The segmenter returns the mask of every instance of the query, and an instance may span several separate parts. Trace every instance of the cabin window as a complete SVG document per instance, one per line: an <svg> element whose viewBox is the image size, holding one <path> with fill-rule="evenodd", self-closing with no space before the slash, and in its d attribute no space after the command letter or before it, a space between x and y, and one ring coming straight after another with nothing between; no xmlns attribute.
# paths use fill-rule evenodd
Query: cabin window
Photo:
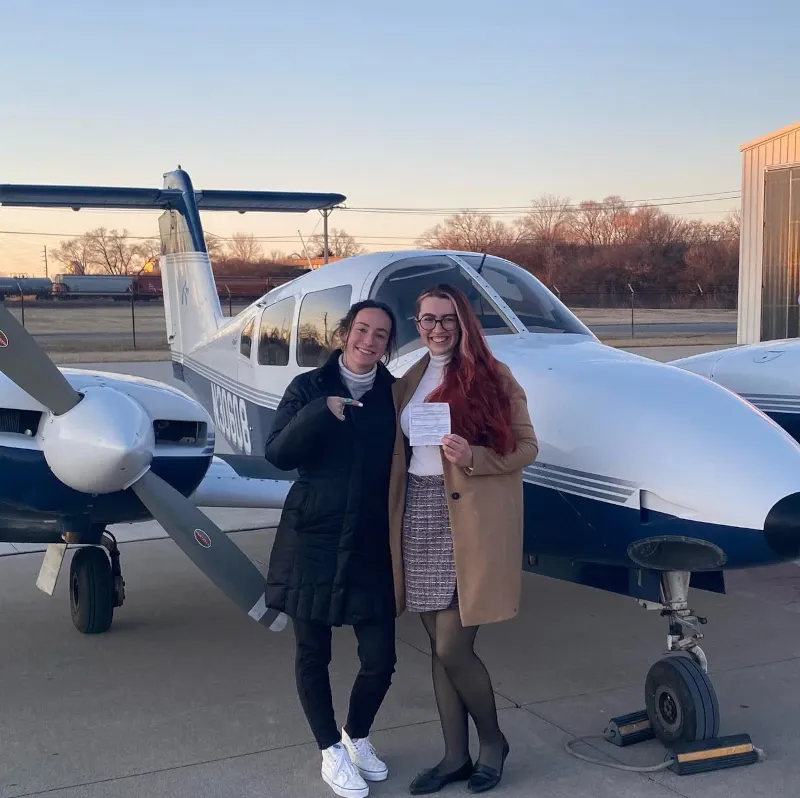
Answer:
<svg viewBox="0 0 800 798"><path fill-rule="evenodd" d="M251 356L253 329L254 331L254 318L251 318L247 323L243 329L240 340L240 354L249 360Z"/></svg>
<svg viewBox="0 0 800 798"><path fill-rule="evenodd" d="M289 297L265 308L261 318L258 349L258 361L259 365L284 366L288 365L289 359L290 341L295 302L293 297Z"/></svg>
<svg viewBox="0 0 800 798"><path fill-rule="evenodd" d="M395 313L398 326L397 342L398 354L402 355L421 346L419 335L415 322L417 297L425 290L439 283L449 283L464 292L477 316L485 335L516 333L516 331L480 287L474 283L463 267L446 255L412 257L398 261L385 268L378 277L371 291L371 297L387 304Z"/></svg>
<svg viewBox="0 0 800 798"><path fill-rule="evenodd" d="M301 305L298 324L297 355L298 365L302 367L318 367L324 364L336 346L334 339L334 332L339 323L346 315L350 307L352 290L349 284L306 294Z"/></svg>
<svg viewBox="0 0 800 798"><path fill-rule="evenodd" d="M554 332L591 335L590 330L539 281L529 272L513 263L498 257L468 254L458 255L478 272L490 287L497 293L526 328L529 332L540 333Z"/></svg>

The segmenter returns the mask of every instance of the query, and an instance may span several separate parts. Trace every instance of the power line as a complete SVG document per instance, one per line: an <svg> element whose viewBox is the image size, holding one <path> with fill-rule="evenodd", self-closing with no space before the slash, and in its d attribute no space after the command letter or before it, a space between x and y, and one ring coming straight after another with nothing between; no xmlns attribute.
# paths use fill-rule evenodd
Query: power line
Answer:
<svg viewBox="0 0 800 798"><path fill-rule="evenodd" d="M466 207L458 208L352 208L343 206L337 210L353 213L404 215L454 215L464 213L478 213L492 216L525 215L556 212L581 211L587 208L579 204L563 204L551 206L509 206L493 208ZM733 194L729 192L727 196L716 196L706 199L689 199L678 201L635 200L623 201L619 204L589 201L591 209L601 210L610 209L630 209L643 206L652 207L662 207L710 203L740 199L742 194Z"/></svg>
<svg viewBox="0 0 800 798"><path fill-rule="evenodd" d="M692 199L702 197L715 197L719 195L735 194L740 192L740 188L731 190L697 193L682 195L678 195L631 200L624 200L623 203L628 204L656 202L684 199ZM428 208L420 207L415 208L388 208L392 210L411 210L426 211L431 210L435 211L448 210L446 207L432 207ZM486 210L494 209L499 210L526 208L530 206L489 206ZM611 203L597 202L594 204L601 205L609 204ZM550 206L556 208L561 206Z"/></svg>

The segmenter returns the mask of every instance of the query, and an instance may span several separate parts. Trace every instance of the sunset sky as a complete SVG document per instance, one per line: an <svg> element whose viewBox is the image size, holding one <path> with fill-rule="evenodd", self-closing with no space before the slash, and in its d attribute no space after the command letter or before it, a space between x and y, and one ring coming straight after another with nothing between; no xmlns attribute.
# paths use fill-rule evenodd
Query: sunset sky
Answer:
<svg viewBox="0 0 800 798"><path fill-rule="evenodd" d="M577 201L617 194L629 201L739 191L741 143L800 119L797 47L800 7L796 0L753 2L677 0L668 4L629 0L489 1L409 0L403 3L209 0L75 2L0 0L0 182L160 186L163 172L182 164L198 188L337 191L347 195L348 210L335 211L330 226L343 228L370 248L410 247L421 232L457 208L515 208L547 192ZM156 235L156 213L0 209L0 273L43 274L42 247L57 248L60 234L76 235L96 226L125 227L134 235ZM304 236L323 230L319 214L301 215L204 215L205 229L224 237L240 230L275 239L263 242L264 249L299 250L298 228ZM663 207L670 212L715 219L737 206L737 199L696 202ZM376 209L440 209L434 213L367 212ZM62 267L51 261L50 276Z"/></svg>

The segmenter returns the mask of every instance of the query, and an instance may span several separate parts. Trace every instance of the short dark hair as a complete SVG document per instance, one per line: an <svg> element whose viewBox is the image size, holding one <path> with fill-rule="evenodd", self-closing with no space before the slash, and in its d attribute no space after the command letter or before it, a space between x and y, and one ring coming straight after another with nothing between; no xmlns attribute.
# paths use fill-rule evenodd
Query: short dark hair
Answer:
<svg viewBox="0 0 800 798"><path fill-rule="evenodd" d="M387 363L393 359L397 350L397 324L395 314L387 304L373 299L366 299L352 305L345 316L339 322L334 333L341 343L343 348L359 311L367 309L377 309L386 313L390 320L391 324L385 353L382 359Z"/></svg>

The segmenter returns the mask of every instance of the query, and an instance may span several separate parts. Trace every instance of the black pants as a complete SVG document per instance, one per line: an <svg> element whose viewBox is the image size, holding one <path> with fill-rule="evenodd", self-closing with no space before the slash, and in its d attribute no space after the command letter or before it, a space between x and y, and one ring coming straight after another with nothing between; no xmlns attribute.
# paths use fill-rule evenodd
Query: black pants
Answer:
<svg viewBox="0 0 800 798"><path fill-rule="evenodd" d="M297 646L295 667L298 693L304 711L319 748L323 750L340 741L341 737L335 719L328 667L331 661L332 628L318 622L294 619L294 626ZM396 662L395 637L395 619L390 617L379 622L354 625L354 630L358 643L358 654L361 666L352 689L345 729L352 739L367 737L375 717L389 689Z"/></svg>

